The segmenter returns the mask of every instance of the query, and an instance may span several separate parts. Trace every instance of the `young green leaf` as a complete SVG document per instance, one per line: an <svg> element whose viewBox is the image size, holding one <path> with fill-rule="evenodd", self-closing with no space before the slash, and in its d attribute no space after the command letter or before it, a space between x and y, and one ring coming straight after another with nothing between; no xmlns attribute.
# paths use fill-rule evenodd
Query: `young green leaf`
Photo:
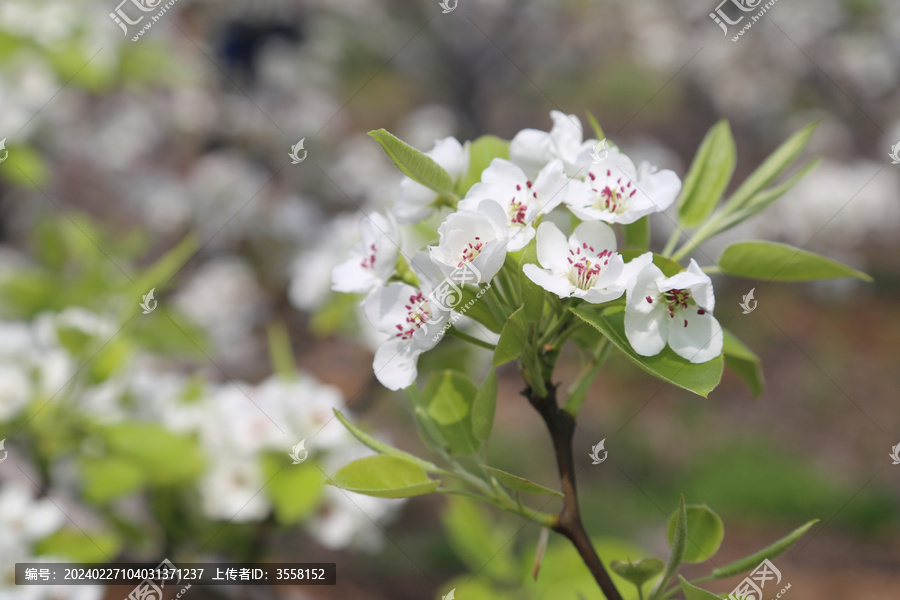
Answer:
<svg viewBox="0 0 900 600"><path fill-rule="evenodd" d="M492 428L496 408L498 384L496 370L491 367L485 380L479 388L474 399L471 413L473 434L478 441L483 443L489 438Z"/></svg>
<svg viewBox="0 0 900 600"><path fill-rule="evenodd" d="M468 147L469 163L466 175L457 183L456 192L460 197L464 196L473 185L481 180L482 173L490 164L494 158L509 159L509 142L493 135L484 135L471 142Z"/></svg>
<svg viewBox="0 0 900 600"><path fill-rule="evenodd" d="M816 122L807 126L794 134L780 146L748 177L726 202L723 208L728 212L741 208L752 198L775 179L796 159L806 146L812 134L820 123Z"/></svg>
<svg viewBox="0 0 900 600"><path fill-rule="evenodd" d="M526 318L524 312L524 308L521 307L512 314L503 327L493 358L492 365L496 367L515 360L521 356L526 342Z"/></svg>
<svg viewBox="0 0 900 600"><path fill-rule="evenodd" d="M870 283L873 279L867 274L820 255L784 244L762 241L747 241L733 244L725 249L717 262L722 271L727 274L741 277L773 281L804 281L850 277L854 277Z"/></svg>
<svg viewBox="0 0 900 600"><path fill-rule="evenodd" d="M755 397L759 397L763 390L765 383L760 358L754 353L726 328L724 332L724 343L723 352L726 365L736 373L748 386Z"/></svg>
<svg viewBox="0 0 900 600"><path fill-rule="evenodd" d="M772 559L784 553L792 546L819 520L813 519L786 536L760 551L749 556L712 571L712 578L717 579L723 579L749 571L755 568L765 559Z"/></svg>
<svg viewBox="0 0 900 600"><path fill-rule="evenodd" d="M429 479L424 469L414 462L397 456L375 455L354 461L339 469L328 483L349 491L382 498L402 498L428 494L435 492L441 481Z"/></svg>
<svg viewBox="0 0 900 600"><path fill-rule="evenodd" d="M605 135L598 121L592 113L588 110L587 116L589 123L591 126L594 133L595 138L599 141L605 140Z"/></svg>
<svg viewBox="0 0 900 600"><path fill-rule="evenodd" d="M274 370L282 380L292 380L297 378L297 371L295 359L291 346L290 340L287 329L283 323L272 323L267 329L268 342L270 359L274 367Z"/></svg>
<svg viewBox="0 0 900 600"><path fill-rule="evenodd" d="M535 283L524 274L523 268L525 264L538 264L536 245L536 241L532 240L526 247L523 252L517 268L524 309L525 318L530 321L534 322L540 319L544 308L544 289Z"/></svg>
<svg viewBox="0 0 900 600"><path fill-rule="evenodd" d="M685 600L720 600L720 597L708 591L695 586L679 575L682 590L685 596Z"/></svg>
<svg viewBox="0 0 900 600"><path fill-rule="evenodd" d="M714 216L715 225L705 237L711 237L716 234L729 229L760 212L772 204L792 188L802 179L819 165L820 159L814 159L781 184L757 192L739 208L724 210L718 216Z"/></svg>
<svg viewBox="0 0 900 600"><path fill-rule="evenodd" d="M702 143L686 176L678 202L679 223L685 228L694 228L704 221L715 208L721 198L731 179L736 164L736 148L727 120L721 120L709 130Z"/></svg>
<svg viewBox="0 0 900 600"><path fill-rule="evenodd" d="M381 454L394 456L406 459L416 463L428 472L436 472L438 467L432 463L419 458L413 455L392 447L379 441L361 430L347 420L340 410L334 409L335 415L354 437L371 449Z"/></svg>
<svg viewBox="0 0 900 600"><path fill-rule="evenodd" d="M661 559L657 558L647 557L634 562L630 561L626 562L617 560L610 561L610 566L611 570L631 583L640 588L663 572L665 568L665 564Z"/></svg>
<svg viewBox="0 0 900 600"><path fill-rule="evenodd" d="M676 523L674 535L670 543L671 550L663 576L657 584L649 597L655 598L660 591L664 590L666 585L671 578L678 570L683 560L688 541L688 526L686 508L683 494L680 499L678 508L676 512Z"/></svg>
<svg viewBox="0 0 900 600"><path fill-rule="evenodd" d="M453 186L452 176L430 157L402 141L382 128L368 133L372 137L379 143L386 154L404 175L440 194L451 194Z"/></svg>
<svg viewBox="0 0 900 600"><path fill-rule="evenodd" d="M449 452L456 455L471 455L478 451L481 443L475 438L472 419L470 415L477 389L474 383L465 375L459 372L449 370L434 373L424 388L422 395L427 415L435 425Z"/></svg>
<svg viewBox="0 0 900 600"><path fill-rule="evenodd" d="M491 472L503 485L517 492L532 494L547 494L559 497L563 497L562 493L529 480L484 464L484 468Z"/></svg>
<svg viewBox="0 0 900 600"><path fill-rule="evenodd" d="M690 505L686 507L687 525L689 536L683 560L689 563L700 563L710 559L718 550L724 537L724 526L720 517L706 505ZM671 546L675 536L678 512L672 514L669 520L667 531L667 537Z"/></svg>
<svg viewBox="0 0 900 600"><path fill-rule="evenodd" d="M322 496L324 483L321 471L313 464L290 465L287 456L263 456L263 474L267 483L265 492L272 504L276 520L280 525L294 525L309 517L318 508Z"/></svg>
<svg viewBox="0 0 900 600"><path fill-rule="evenodd" d="M599 314L580 308L570 308L571 312L595 328L606 337L632 362L645 371L658 378L699 395L705 397L717 386L722 376L724 361L721 356L705 363L695 364L680 357L667 346L659 355L647 357L638 355L627 341L624 325L624 311L622 307L612 307Z"/></svg>
<svg viewBox="0 0 900 600"><path fill-rule="evenodd" d="M625 248L636 249L642 252L646 252L649 249L650 239L649 217L644 217L631 224L624 225L625 243Z"/></svg>

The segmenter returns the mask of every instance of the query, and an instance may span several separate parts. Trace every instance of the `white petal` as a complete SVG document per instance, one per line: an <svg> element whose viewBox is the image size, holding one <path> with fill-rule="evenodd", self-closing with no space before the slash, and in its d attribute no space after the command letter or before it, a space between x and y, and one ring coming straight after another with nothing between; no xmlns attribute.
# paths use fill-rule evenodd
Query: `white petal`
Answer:
<svg viewBox="0 0 900 600"><path fill-rule="evenodd" d="M562 203L568 195L568 187L569 180L564 171L563 163L559 160L553 160L538 174L533 186L533 191L536 195L538 204L535 208L539 214L547 214Z"/></svg>
<svg viewBox="0 0 900 600"><path fill-rule="evenodd" d="M420 352L414 351L403 340L393 339L383 344L376 352L373 364L373 369L376 377L386 388L396 391L407 387L414 383L417 375L417 362Z"/></svg>
<svg viewBox="0 0 900 600"><path fill-rule="evenodd" d="M657 298L659 294L659 282L664 276L660 269L653 263L647 263L637 274L631 286L627 292L626 311L648 314L659 308L663 308ZM646 297L651 297L651 302L647 302Z"/></svg>
<svg viewBox="0 0 900 600"><path fill-rule="evenodd" d="M604 249L614 252L617 246L615 233L611 227L603 222L595 221L589 221L581 224L575 228L570 239L571 247L580 247L585 243L599 252Z"/></svg>
<svg viewBox="0 0 900 600"><path fill-rule="evenodd" d="M332 274L332 290L344 293L366 293L381 282L375 275L372 270L364 268L360 262L364 259L352 253L350 258L334 267Z"/></svg>
<svg viewBox="0 0 900 600"><path fill-rule="evenodd" d="M566 273L569 267L567 259L569 255L569 243L564 235L553 222L545 221L538 226L536 237L536 247L538 260L542 267L549 269L557 274Z"/></svg>
<svg viewBox="0 0 900 600"><path fill-rule="evenodd" d="M659 307L654 307L648 312L643 312L632 310L630 305L626 305L625 322L625 330L627 339L635 351L642 356L653 356L662 351L666 344L666 330L662 321L668 318L667 314Z"/></svg>
<svg viewBox="0 0 900 600"><path fill-rule="evenodd" d="M485 183L495 184L500 186L513 187L518 184L524 184L528 179L528 177L521 168L512 162L501 158L494 158L491 162L487 169L483 170L481 181Z"/></svg>
<svg viewBox="0 0 900 600"><path fill-rule="evenodd" d="M553 124L550 135L557 156L569 162L575 161L579 152L583 139L583 128L579 118L574 115L567 115L559 111L553 110L550 114Z"/></svg>
<svg viewBox="0 0 900 600"><path fill-rule="evenodd" d="M522 249L529 244L531 240L535 237L535 229L530 226L521 226L511 230L511 234L507 247L507 252L516 252Z"/></svg>
<svg viewBox="0 0 900 600"><path fill-rule="evenodd" d="M685 309L677 312L674 318L668 318L668 343L677 354L693 363L702 363L714 359L722 353L723 345L723 334L721 326L711 313L698 314L696 309Z"/></svg>
<svg viewBox="0 0 900 600"><path fill-rule="evenodd" d="M437 198L437 194L428 188L408 178L404 178L400 183L396 203L390 212L399 223L408 224L414 224L428 217L435 210L429 205Z"/></svg>
<svg viewBox="0 0 900 600"><path fill-rule="evenodd" d="M677 174L670 170L665 170L651 173L647 164L642 164L638 174L637 186L641 191L652 203L655 207L654 212L666 210L674 202L681 190L682 183Z"/></svg>
<svg viewBox="0 0 900 600"><path fill-rule="evenodd" d="M467 153L462 145L459 141L452 137L446 137L435 141L435 145L432 149L425 153L449 173L454 180L463 176L468 165Z"/></svg>
<svg viewBox="0 0 900 600"><path fill-rule="evenodd" d="M539 268L536 264L527 264L523 266L523 273L536 284L548 291L555 294L561 298L571 297L577 288L564 276L555 274L547 270Z"/></svg>
<svg viewBox="0 0 900 600"><path fill-rule="evenodd" d="M625 264L620 275L618 283L630 291L634 287L638 275L648 264L652 263L653 256L652 252L646 252Z"/></svg>
<svg viewBox="0 0 900 600"><path fill-rule="evenodd" d="M552 142L548 133L534 129L523 129L515 135L510 144L510 160L523 169L527 176L533 176L552 159Z"/></svg>

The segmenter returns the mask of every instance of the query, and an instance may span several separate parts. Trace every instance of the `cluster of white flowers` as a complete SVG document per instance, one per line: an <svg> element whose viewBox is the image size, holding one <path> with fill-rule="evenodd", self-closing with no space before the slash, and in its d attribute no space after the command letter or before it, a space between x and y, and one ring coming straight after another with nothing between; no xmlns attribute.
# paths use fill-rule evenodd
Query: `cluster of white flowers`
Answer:
<svg viewBox="0 0 900 600"><path fill-rule="evenodd" d="M435 192L407 177L401 182L396 204L389 214L371 213L360 225L362 240L333 272L333 290L368 294L363 304L370 321L383 334L384 342L375 353L374 370L381 384L396 391L415 382L418 356L438 344L440 331L451 316L447 307L433 300L432 292L442 281L466 267L474 284L490 282L504 265L508 253L521 252L535 237L538 264L525 264L524 273L535 283L561 298L575 298L596 304L627 296L625 326L628 340L639 355L656 356L667 344L680 356L697 364L719 356L724 342L721 326L713 316L714 298L711 281L693 260L686 271L667 278L648 252L626 263L617 250L616 235L610 224L628 224L672 206L682 186L676 173L642 164L639 168L617 147L609 148L600 161L598 139L584 139L582 125L576 116L552 111L553 128L548 132L529 129L519 132L510 143L509 159L495 158L437 230L439 241L407 261L419 284L395 281L396 265L401 244L398 223L411 226L429 217L446 202ZM465 176L469 161L469 146L451 138L439 139L427 154L456 180ZM569 237L545 217L562 206L580 221Z"/></svg>
<svg viewBox="0 0 900 600"><path fill-rule="evenodd" d="M15 586L15 564L25 562L67 562L64 558L48 556L34 556L33 547L36 542L60 529L66 523L66 517L62 510L47 498L35 498L31 484L17 480L4 482L0 490L0 530L3 534L0 538L0 600L98 600L103 597L103 586Z"/></svg>

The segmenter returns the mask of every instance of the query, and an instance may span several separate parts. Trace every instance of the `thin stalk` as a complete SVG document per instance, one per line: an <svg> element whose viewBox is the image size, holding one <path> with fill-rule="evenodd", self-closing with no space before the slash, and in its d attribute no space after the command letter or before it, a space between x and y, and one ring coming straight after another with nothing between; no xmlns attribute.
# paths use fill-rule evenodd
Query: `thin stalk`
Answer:
<svg viewBox="0 0 900 600"><path fill-rule="evenodd" d="M542 417L552 438L564 497L563 508L551 528L569 539L596 580L607 600L623 600L621 596L592 544L582 521L577 496L573 450L572 446L576 421L572 416L559 408L556 399L556 386L547 385L547 394L541 397L528 388L522 393Z"/></svg>
<svg viewBox="0 0 900 600"><path fill-rule="evenodd" d="M475 337L469 334L464 333L455 326L452 326L445 332L450 336L460 339L476 346L492 351L496 350L496 346L488 342Z"/></svg>
<svg viewBox="0 0 900 600"><path fill-rule="evenodd" d="M672 233L665 246L662 252L662 255L667 257L670 256L681 236L681 231L676 227Z"/></svg>

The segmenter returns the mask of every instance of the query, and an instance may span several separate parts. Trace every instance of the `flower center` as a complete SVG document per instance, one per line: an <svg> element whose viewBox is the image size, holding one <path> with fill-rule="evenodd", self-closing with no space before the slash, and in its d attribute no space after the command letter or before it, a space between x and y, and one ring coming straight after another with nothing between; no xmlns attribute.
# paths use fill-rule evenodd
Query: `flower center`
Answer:
<svg viewBox="0 0 900 600"><path fill-rule="evenodd" d="M513 225L526 225L526 218L528 207L528 191L530 191L533 185L531 181L526 181L526 189L523 194L522 186L517 184L516 187L516 194L511 200L507 210L510 224ZM531 197L537 199L537 193L531 190Z"/></svg>
<svg viewBox="0 0 900 600"><path fill-rule="evenodd" d="M473 241L467 244L467 246L462 249L460 261L456 267L460 268L465 264L472 262L480 254L484 247L484 243L480 241L480 237L476 236Z"/></svg>
<svg viewBox="0 0 900 600"><path fill-rule="evenodd" d="M404 322L396 325L398 332L395 336L405 340L411 339L414 333L422 327L432 316L431 308L427 298L426 298L421 291L409 297L409 303L404 306L407 311L407 315Z"/></svg>
<svg viewBox="0 0 900 600"><path fill-rule="evenodd" d="M570 255L567 259L570 265L569 278L572 284L583 290L591 289L595 284L599 276L608 264L611 252L605 249L598 252L584 241L581 247L569 250Z"/></svg>
<svg viewBox="0 0 900 600"><path fill-rule="evenodd" d="M689 306L695 306L696 304L692 297L690 290L680 289L673 289L663 293L660 299L666 303L668 312L670 318L675 318L675 314L676 310L681 310L688 309ZM697 307L697 314L703 315L707 312L702 308ZM648 303L652 303L654 299L647 295L646 299ZM688 319L684 317L684 327L688 327Z"/></svg>
<svg viewBox="0 0 900 600"><path fill-rule="evenodd" d="M623 214L627 209L630 199L638 192L632 181L626 178L619 178L613 182L611 170L607 170L604 184L599 182L593 172L588 174L591 181L592 190L595 196L594 207L603 210L617 214Z"/></svg>
<svg viewBox="0 0 900 600"><path fill-rule="evenodd" d="M376 244L372 243L369 248L370 252L368 256L363 258L361 262L361 266L365 269L374 270L375 266L376 257L377 249Z"/></svg>

